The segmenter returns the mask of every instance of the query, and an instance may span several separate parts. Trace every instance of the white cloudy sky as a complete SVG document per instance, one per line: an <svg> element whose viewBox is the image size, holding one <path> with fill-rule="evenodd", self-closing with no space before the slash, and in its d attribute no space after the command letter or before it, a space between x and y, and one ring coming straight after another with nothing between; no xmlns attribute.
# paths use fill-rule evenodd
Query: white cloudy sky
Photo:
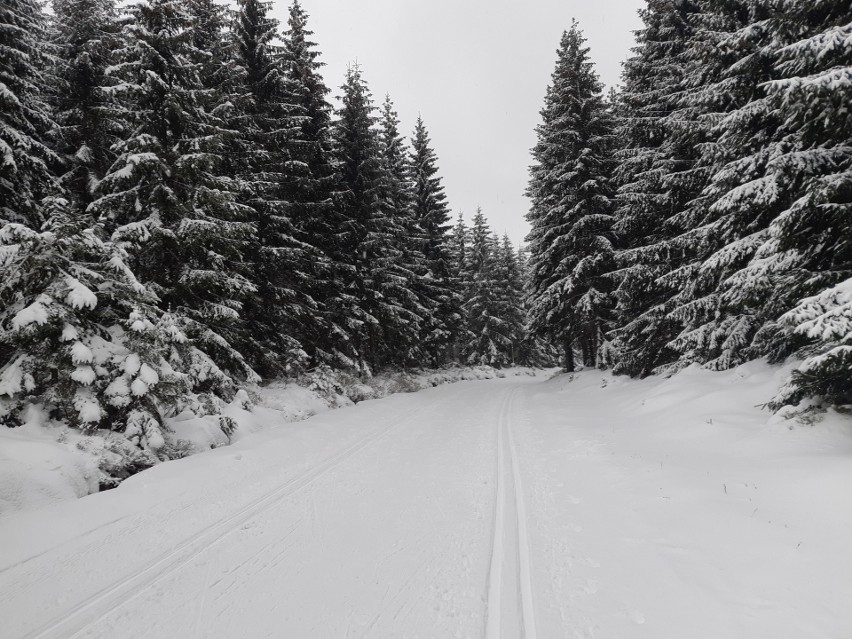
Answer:
<svg viewBox="0 0 852 639"><path fill-rule="evenodd" d="M538 114L555 61L555 53L562 32L575 17L583 28L601 79L609 86L619 83L620 64L633 44L633 31L641 26L637 13L644 0L301 0L326 66L323 73L327 83L336 93L349 63L357 60L378 105L388 92L395 103L407 136L420 112L431 134L454 217L460 209L468 218L480 204L496 232L508 232L515 242L522 240L528 228L524 218L528 205L524 192ZM274 0L274 15L285 23L290 0Z"/></svg>

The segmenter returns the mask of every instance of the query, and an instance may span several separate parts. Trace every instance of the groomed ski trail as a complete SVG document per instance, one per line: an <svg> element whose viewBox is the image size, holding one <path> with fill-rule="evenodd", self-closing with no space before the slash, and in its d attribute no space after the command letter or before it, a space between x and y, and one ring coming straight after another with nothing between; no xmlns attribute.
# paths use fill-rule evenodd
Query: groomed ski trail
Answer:
<svg viewBox="0 0 852 639"><path fill-rule="evenodd" d="M318 479L373 443L405 424L415 409L389 423L383 424L380 428L319 463L309 470L288 481L224 519L199 531L132 574L114 582L79 603L71 613L50 621L40 628L24 636L24 639L77 639L106 616L113 613L117 607L129 605L164 578L190 563L200 553L214 546L264 511L273 507L284 498L308 487ZM203 606L198 610L201 615Z"/></svg>
<svg viewBox="0 0 852 639"><path fill-rule="evenodd" d="M774 369L755 365L724 374L690 370L669 380L629 381L596 370L548 379L527 377L465 382L358 404L296 423L273 425L228 447L157 466L130 478L115 490L25 513L0 516L0 614L2 639L235 639L397 639L535 639L539 638L622 639L825 639L851 636L848 534L852 521L848 490L852 441L845 415L829 424L791 430L786 423L770 423L755 405L776 388Z"/></svg>
<svg viewBox="0 0 852 639"><path fill-rule="evenodd" d="M512 391L535 380L528 378L463 383L362 404L330 413L283 429L280 437L267 430L253 446L251 441L153 469L113 491L62 506L82 523L76 532L51 531L42 544L27 544L27 555L8 554L0 563L0 608L8 622L3 639L139 638L196 637L313 637L444 636L481 637L486 624L486 597L494 508L495 424L505 428ZM288 429L307 442L290 462L275 463L275 453L290 451ZM26 533L0 529L12 546ZM503 468L504 480L513 484L511 463ZM152 489L158 498L137 499Z"/></svg>
<svg viewBox="0 0 852 639"><path fill-rule="evenodd" d="M487 603L486 639L506 639L510 638L537 639L535 616L534 595L531 580L526 508L512 422L515 400L519 389L515 388L507 392L502 404L499 419L496 426L496 475L495 508Z"/></svg>

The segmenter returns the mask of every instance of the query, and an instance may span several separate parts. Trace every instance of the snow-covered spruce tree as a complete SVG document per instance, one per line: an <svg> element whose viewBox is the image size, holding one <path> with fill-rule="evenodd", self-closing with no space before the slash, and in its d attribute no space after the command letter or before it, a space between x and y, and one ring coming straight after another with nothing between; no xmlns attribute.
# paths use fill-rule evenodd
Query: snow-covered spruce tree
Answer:
<svg viewBox="0 0 852 639"><path fill-rule="evenodd" d="M672 312L684 323L684 330L672 344L685 362L698 361L711 368L727 368L773 351L779 356L784 352L783 342L772 336L779 333L772 325L773 320L790 307L768 304L772 287L765 271L745 278L743 268L764 268L754 257L766 238L768 224L786 205L772 179L767 179L765 169L775 152L780 121L778 111L767 101L763 84L774 76L773 61L777 55L778 44L770 18L776 11L764 3L717 3L700 16L700 25L709 21L720 26L708 30L720 45L704 55L705 73L709 83L703 92L717 96L723 111L711 116L715 124L700 159L710 170L713 179L687 213L693 217L693 229L682 238L693 246L700 265L683 297L683 304ZM719 75L714 68L719 65L725 67Z"/></svg>
<svg viewBox="0 0 852 639"><path fill-rule="evenodd" d="M463 310L466 320L466 329L463 334L460 352L463 362L470 364L485 364L499 367L510 363L512 344L508 322L501 315L500 285L498 269L499 259L496 243L492 236L485 215L478 208L470 230L470 240L463 274L464 286Z"/></svg>
<svg viewBox="0 0 852 639"><path fill-rule="evenodd" d="M681 104L686 91L684 77L686 60L684 55L687 39L693 28L691 20L697 8L693 0L650 0L647 7L640 12L645 27L637 33L637 46L624 68L620 110L622 114L616 136L621 146L618 152L616 221L613 228L618 237L618 253L616 328L612 336L617 360L614 371L642 376L676 361L677 353L667 344L682 331L678 321L669 315L668 304L680 285L678 275L689 256L684 246L671 244L670 240L682 232L677 215L700 188L691 171L702 129L693 125L689 108ZM687 122L680 122L684 114L690 116Z"/></svg>
<svg viewBox="0 0 852 639"><path fill-rule="evenodd" d="M543 121L537 128L537 143L533 150L535 164L531 167L528 193L533 203L527 217L532 227L529 236L531 290L530 295L529 331L564 345L566 370L573 370L574 344L580 345L585 365L595 366L603 332L607 329L612 302L609 284L604 275L612 270L611 215L612 211L609 156L612 122L601 94L602 87L590 61L581 31L575 22L561 39L557 62L541 113Z"/></svg>
<svg viewBox="0 0 852 639"><path fill-rule="evenodd" d="M52 91L57 132L55 146L62 159L60 182L70 205L82 215L86 215L86 208L94 199L94 190L116 158L112 148L123 136L122 123L117 117L107 89L116 82L106 74L113 52L120 44L120 27L114 0L55 0L53 4L55 15L54 24L57 68L53 75L59 83Z"/></svg>
<svg viewBox="0 0 852 639"><path fill-rule="evenodd" d="M736 113L763 93L759 87L771 69L769 35L765 21L769 9L764 3L714 2L701 0L698 11L690 16L693 25L685 51L684 95L680 100L698 129L704 129L705 138L692 172L705 182L704 189L674 219L681 234L670 242L689 257L685 264L669 278L677 291L666 304L670 317L682 326L681 332L669 345L679 353L678 367L697 361L711 368L725 368L748 358L747 339L760 325L742 305L727 303L722 293L723 284L729 276L749 261L756 247L754 240L765 227L767 219L765 203L753 202L744 207L726 196L729 182L752 170L750 163L726 165L748 149L760 148L765 138L755 133L754 125L760 121L752 115L741 120Z"/></svg>
<svg viewBox="0 0 852 639"><path fill-rule="evenodd" d="M26 170L36 169L34 176L18 183L18 194L32 199L30 210L43 211L44 224L32 216L22 216L25 224L8 223L0 231L0 374L0 412L3 422L12 425L24 421L29 405L42 404L52 417L87 431L103 428L121 430L142 447L157 451L163 446L162 417L170 410L179 410L187 398L188 376L178 374L164 356L172 336L164 331L140 331L140 322L152 326L159 316L152 293L139 283L127 265L127 255L121 246L103 240L104 232L87 210L93 189L108 164L110 139L119 129L108 119L108 101L101 92L111 37L115 35L111 5L80 2L80 7L57 3L56 41L58 69L52 74L59 124L51 133L60 150L66 171L60 183L50 185L54 194L38 203L32 185L38 181L43 194L50 182L44 169L44 148L19 131L15 154L36 149L36 162L29 163L16 158L16 173L7 185ZM44 119L24 92L16 102L21 111L8 110L11 115L28 115L31 134ZM204 361L188 344L176 349L194 365ZM32 62L45 62L33 49L25 57ZM32 83L36 77L20 67L21 77ZM28 36L40 33L35 24L29 24ZM17 31L0 29L6 35Z"/></svg>
<svg viewBox="0 0 852 639"><path fill-rule="evenodd" d="M525 366L558 366L560 359L560 352L548 339L537 336L526 330L526 319L529 313L530 302L528 292L530 280L529 271L529 253L526 245L520 245L516 255L516 261L521 287L521 310L524 321L522 333L523 337L516 353L516 363Z"/></svg>
<svg viewBox="0 0 852 639"><path fill-rule="evenodd" d="M459 300L459 323L451 345L452 357L453 361L460 361L460 353L464 342L467 323L463 305L465 289L464 277L467 258L467 251L469 243L469 230L465 222L463 212L459 211L457 218L448 239L448 244L450 256L451 278L454 291Z"/></svg>
<svg viewBox="0 0 852 639"><path fill-rule="evenodd" d="M197 368L187 369L193 390L211 390L226 397L234 391L230 378L256 380L255 373L234 346L240 326L241 301L255 291L245 274L244 251L254 232L253 226L244 219L251 213L237 203L228 181L219 175L225 132L214 112L206 109L212 102L211 90L201 85L199 60L205 57L193 47L193 22L183 3L176 0L151 0L130 7L132 20L125 29L125 40L112 71L121 82L111 89L121 103L130 134L118 147L119 156L99 185L90 210L102 220L114 241L129 254L129 265L140 281L158 297L160 308L171 312L176 328L215 361L223 375L212 376Z"/></svg>
<svg viewBox="0 0 852 639"><path fill-rule="evenodd" d="M525 328L526 311L524 307L524 285L523 272L514 248L508 236L504 234L501 240L494 242L495 246L497 273L497 281L498 315L506 321L505 333L511 344L507 353L507 363L513 364L520 364L524 360L523 347L526 335Z"/></svg>
<svg viewBox="0 0 852 639"><path fill-rule="evenodd" d="M460 321L460 296L453 282L451 259L448 234L451 224L450 212L441 179L438 174L437 157L432 147L429 135L422 118L418 117L415 127L409 161L410 179L413 183L414 195L413 209L415 218L424 233L425 245L423 249L425 256L428 276L435 291L434 304L429 313L430 325L426 346L434 366L449 358L454 335L458 332Z"/></svg>
<svg viewBox="0 0 852 639"><path fill-rule="evenodd" d="M387 95L382 105L378 125L378 132L380 148L388 176L385 193L390 208L406 228L407 232L412 233L410 243L420 252L419 261L423 259L422 250L424 242L423 232L413 215L413 185L409 179L406 162L407 150L405 142L399 131L400 120L389 95Z"/></svg>
<svg viewBox="0 0 852 639"><path fill-rule="evenodd" d="M451 260L451 267L453 276L459 278L463 272L467 257L467 249L469 242L469 229L465 222L463 212L460 211L457 216L455 225L453 227L448 242L450 250Z"/></svg>
<svg viewBox="0 0 852 639"><path fill-rule="evenodd" d="M790 333L808 340L809 345L798 352L804 359L768 406L775 411L789 405L795 405L807 398L817 398L829 404L852 404L852 277L805 300L780 317L779 322Z"/></svg>
<svg viewBox="0 0 852 639"><path fill-rule="evenodd" d="M804 397L819 396L830 402L846 403L852 399L852 361L850 341L849 280L852 275L852 89L852 24L849 20L848 3L824 0L811 2L784 0L771 22L779 45L775 67L778 78L766 84L767 102L780 121L765 168L765 177L773 186L775 199L785 206L769 225L766 242L759 248L752 263L733 278L732 293L756 276L765 275L772 287L765 306L784 311L779 322L770 322L763 332L783 345L781 351L797 349L806 359L774 404L793 403ZM757 334L756 351L764 350Z"/></svg>
<svg viewBox="0 0 852 639"><path fill-rule="evenodd" d="M254 342L246 341L249 361L264 376L297 371L306 364L308 357L302 345L319 331L312 324L320 314L311 292L309 247L299 240L291 206L294 195L292 185L297 176L304 173L303 163L294 159L290 151L291 141L297 137L302 117L294 91L295 83L287 77L284 48L274 42L278 37L279 22L268 15L270 3L259 0L240 0L232 29L235 53L234 106L229 115L229 126L235 133L229 162L241 186L239 201L250 207L256 233L250 244L254 271L251 278L257 293L248 297L244 313L248 331Z"/></svg>
<svg viewBox="0 0 852 639"><path fill-rule="evenodd" d="M332 147L331 120L332 109L328 99L329 90L320 73L322 66L315 43L311 41L312 32L307 27L308 15L295 0L289 10L288 28L283 37L282 62L298 118L289 141L288 185L289 213L295 227L296 237L305 246L307 263L301 266L308 275L309 293L318 306L299 327L299 336L310 356L312 365L324 362L340 365L348 360L346 353L351 353L350 339L345 329L332 318L339 318L343 295L338 274L344 268L338 260L342 219L340 207L336 206L339 178Z"/></svg>
<svg viewBox="0 0 852 639"><path fill-rule="evenodd" d="M46 37L46 20L39 3L29 0L13 0L0 5L0 230L4 238L0 244L0 264L7 265L12 249L7 244L15 244L14 236L39 231L45 218L42 199L55 190L55 181L49 168L57 159L48 146L49 134L54 127L44 98L47 59L42 53ZM5 296L0 331L9 330L11 304L17 294L9 282L1 282L4 286ZM0 338L0 367L6 366L15 355L15 346L10 342Z"/></svg>
<svg viewBox="0 0 852 639"><path fill-rule="evenodd" d="M336 243L334 196L338 188L338 177L332 150L331 120L332 108L328 100L329 91L320 72L324 64L320 62L316 44L309 39L314 33L307 28L308 16L296 0L289 9L288 29L284 32L281 61L296 108L296 127L289 146L294 166L289 167L296 180L292 185L294 198L290 205L297 229L327 253Z"/></svg>
<svg viewBox="0 0 852 639"><path fill-rule="evenodd" d="M127 264L127 255L120 246L100 239L101 234L80 211L59 197L48 201L46 228L39 232L20 225L7 225L0 233L0 339L11 351L11 357L0 366L0 420L10 425L23 422L30 404L43 405L52 417L88 432L103 428L122 431L142 448L156 452L163 446L162 419L166 414L178 412L194 399L190 395L190 375L179 371L193 371L195 376L222 376L207 358L191 346L173 324L165 325L156 304L156 297L137 281Z"/></svg>
<svg viewBox="0 0 852 639"><path fill-rule="evenodd" d="M40 206L40 200L53 190L53 181L49 166L55 163L56 157L47 145L48 134L55 127L44 101L45 92L44 76L47 66L43 50L46 39L45 20L40 4L34 0L4 0L0 7L0 224L7 222L22 224L32 229L39 229L44 219Z"/></svg>
<svg viewBox="0 0 852 639"><path fill-rule="evenodd" d="M415 217L413 207L414 195L407 168L407 150L403 139L399 132L399 120L390 97L386 96L382 109L379 130L380 147L385 166L385 180L383 191L387 214L390 218L391 239L396 257L389 266L389 291L409 320L401 325L396 335L391 336L394 343L387 344L395 364L422 363L428 352L427 345L434 327L433 317L438 291L429 273L424 254L426 243L424 231Z"/></svg>
<svg viewBox="0 0 852 639"><path fill-rule="evenodd" d="M183 0L185 8L191 22L192 45L199 81L205 92L199 97L205 110L214 114L223 121L227 121L234 110L240 96L237 92L236 82L237 76L235 54L232 39L229 32L230 22L227 8L214 0ZM233 137L235 132L231 131L229 137Z"/></svg>
<svg viewBox="0 0 852 639"><path fill-rule="evenodd" d="M709 335L710 367L726 368L757 357L783 358L802 343L802 336L776 320L799 302L848 276L848 243L844 243L843 202L849 203L848 187L843 196L844 173L849 171L849 128L843 126L849 90L832 79L843 76L844 57L848 69L848 50L834 45L847 15L838 3L820 2L769 8L759 3L752 4L741 28L733 33L726 48L739 53L724 77L740 89L736 108L719 123L720 135L713 149L721 163L704 195L710 202L708 210L715 251L705 259L700 272L717 284L711 293L713 318L697 332ZM825 176L834 201L820 211L805 193ZM794 230L782 241L784 225ZM829 266L835 259L840 269Z"/></svg>
<svg viewBox="0 0 852 639"><path fill-rule="evenodd" d="M389 346L404 336L409 325L418 323L418 319L398 299L398 288L405 284L398 281L395 266L399 258L400 230L392 214L387 196L388 175L375 125L377 120L371 96L359 68L355 66L348 68L335 124L335 149L343 189L341 203L344 219L342 227L340 258L349 268L343 275L344 291L350 299L343 309L346 327L352 335L360 373L367 376L394 358Z"/></svg>
<svg viewBox="0 0 852 639"><path fill-rule="evenodd" d="M838 1L785 0L776 21L784 45L778 52L776 67L779 78L766 84L768 97L783 123L781 130L783 143L766 170L789 194L788 199L792 204L771 223L768 243L759 252L759 257L774 255L786 265L782 269L795 275L793 291L785 286L780 299L796 299L813 296L834 286L852 275L852 106L852 23L849 19L848 4Z"/></svg>

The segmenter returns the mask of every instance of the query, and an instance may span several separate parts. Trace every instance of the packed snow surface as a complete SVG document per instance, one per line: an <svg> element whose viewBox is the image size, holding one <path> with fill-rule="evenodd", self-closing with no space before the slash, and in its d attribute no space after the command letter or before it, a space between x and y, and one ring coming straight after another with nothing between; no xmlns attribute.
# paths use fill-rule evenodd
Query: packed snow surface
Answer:
<svg viewBox="0 0 852 639"><path fill-rule="evenodd" d="M673 639L799 639L852 637L852 553L848 552L852 522L852 422L833 412L812 425L773 417L756 406L770 398L787 372L754 363L722 374L690 368L671 379L628 380L597 371L568 375L470 381L365 402L243 437L233 445L158 466L128 479L115 490L0 517L0 614L3 637L204 638L425 637Z"/></svg>

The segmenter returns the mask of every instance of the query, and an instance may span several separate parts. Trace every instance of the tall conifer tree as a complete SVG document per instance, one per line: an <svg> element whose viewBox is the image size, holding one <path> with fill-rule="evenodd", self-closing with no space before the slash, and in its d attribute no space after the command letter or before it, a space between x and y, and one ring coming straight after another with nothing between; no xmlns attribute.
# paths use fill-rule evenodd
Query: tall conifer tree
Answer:
<svg viewBox="0 0 852 639"><path fill-rule="evenodd" d="M344 311L348 327L353 334L360 372L366 375L394 358L388 347L399 339L403 341L409 326L418 324L418 319L400 298L400 287L405 284L398 279L397 267L400 257L398 242L401 233L391 210L388 195L389 176L375 125L377 121L371 95L357 65L348 69L335 128L335 147L343 188L342 209L344 216L340 257L349 267L344 276L344 290L349 297L349 305Z"/></svg>
<svg viewBox="0 0 852 639"><path fill-rule="evenodd" d="M449 243L451 258L451 270L454 280L458 280L461 277L464 270L467 258L467 247L469 239L469 229L465 222L463 213L460 211L457 216L456 221L449 238Z"/></svg>
<svg viewBox="0 0 852 639"><path fill-rule="evenodd" d="M745 210L719 199L726 191L725 183L737 173L748 169L743 164L729 173L724 166L745 149L758 147L761 143L752 137L749 126L730 125L737 120L736 112L754 99L770 68L767 56L768 32L764 23L768 7L740 2L711 2L701 0L700 10L690 17L694 24L685 51L685 93L680 99L696 129L704 129L704 140L692 171L703 181L703 190L676 216L681 235L671 240L671 245L688 255L687 263L670 278L675 292L666 306L670 316L682 327L681 332L670 344L679 354L678 366L699 362L713 368L723 368L737 363L748 356L744 336L755 331L755 325L750 316L733 309L723 295L723 286L728 277L751 259L755 249L753 233L766 225L766 216L762 209Z"/></svg>
<svg viewBox="0 0 852 639"><path fill-rule="evenodd" d="M525 329L526 310L524 306L524 274L517 255L508 236L504 234L500 241L495 242L498 265L499 281L498 290L499 308L500 316L504 318L506 323L505 333L509 340L508 348L506 354L506 363L511 364L521 363L524 357L523 352L523 346L525 338Z"/></svg>
<svg viewBox="0 0 852 639"><path fill-rule="evenodd" d="M235 346L243 300L255 290L244 274L243 252L255 229L244 220L248 212L236 202L227 182L219 173L224 136L221 120L204 108L211 94L201 83L199 61L203 56L194 47L193 23L183 4L175 0L150 0L133 6L123 48L118 53L119 63L113 67L122 82L117 89L131 133L120 145L118 158L98 186L98 199L89 207L112 231L113 239L128 250L132 271L159 297L162 309L173 311L187 334L235 377L253 379L255 375Z"/></svg>
<svg viewBox="0 0 852 639"><path fill-rule="evenodd" d="M291 163L288 167L292 176L290 183L292 197L290 207L296 228L302 235L302 239L315 245L327 254L333 253L338 240L336 225L339 221L335 216L334 197L338 190L338 176L332 151L331 120L332 108L327 99L330 92L320 73L322 67L316 45L310 38L314 33L307 28L308 16L297 0L290 6L288 25L283 37L282 63L296 111L296 127L289 143Z"/></svg>
<svg viewBox="0 0 852 639"><path fill-rule="evenodd" d="M686 40L693 27L691 19L697 8L693 0L649 0L647 7L639 12L645 25L637 34L637 47L625 66L621 108L623 115L617 137L620 142L616 219L614 229L619 238L617 290L617 326L613 342L619 354L615 370L635 375L645 375L676 360L678 354L668 343L683 330L678 321L669 315L668 304L677 287L676 277L672 277L689 258L682 246L673 246L671 240L682 233L676 216L696 193L691 173L696 151L694 135L702 133L700 127L682 125L683 109L680 101L685 92L684 80Z"/></svg>
<svg viewBox="0 0 852 639"><path fill-rule="evenodd" d="M58 68L54 74L59 84L54 93L54 108L58 127L56 146L63 159L63 168L60 180L72 207L82 214L95 197L94 190L115 159L113 148L124 136L123 124L117 116L110 89L116 81L105 73L112 62L113 54L120 42L118 17L113 0L56 0L53 4L56 15L55 25Z"/></svg>
<svg viewBox="0 0 852 639"><path fill-rule="evenodd" d="M508 364L511 359L512 339L510 326L505 315L505 300L501 299L501 288L505 286L505 273L501 271L499 249L496 238L492 235L484 214L478 209L473 219L470 231L470 240L464 272L464 309L466 324L461 346L461 354L463 361L469 364L484 364L498 367Z"/></svg>
<svg viewBox="0 0 852 639"><path fill-rule="evenodd" d="M413 209L415 220L422 230L424 237L423 251L428 275L434 291L434 305L430 313L430 328L427 346L433 362L437 364L447 357L447 350L451 345L454 333L458 330L460 319L460 298L453 288L451 259L448 236L451 221L449 209L437 165L437 157L432 147L429 135L422 118L418 117L412 139L412 148L409 161L409 168L414 194Z"/></svg>
<svg viewBox="0 0 852 639"><path fill-rule="evenodd" d="M778 117L779 126L767 148L771 156L762 168L771 187L759 195L776 201L781 210L769 225L765 243L759 248L752 263L735 276L730 292L742 295L752 288L750 281L762 278L772 286L763 308L784 312L779 321L768 322L762 344L758 332L753 349L759 354L774 352L773 341L806 358L773 404L794 403L807 396L821 397L833 403L847 403L852 397L852 332L849 321L849 282L852 276L852 120L848 109L852 98L852 48L847 44L852 33L848 3L837 0L784 0L771 20L777 39L776 79L766 85L766 107Z"/></svg>
<svg viewBox="0 0 852 639"><path fill-rule="evenodd" d="M53 417L90 432L103 427L120 430L143 447L156 451L162 447L161 418L171 410L180 410L190 399L190 376L183 372L207 365L210 380L217 377L215 364L189 345L176 343L185 336L172 324L170 334L161 323L155 295L137 280L131 269L125 247L104 237L104 224L87 208L112 158L111 147L121 129L112 116L108 89L112 83L104 74L116 33L112 6L108 1L55 2L57 17L53 79L59 83L51 90L59 123L50 136L60 150L60 160L54 164L63 174L51 189L53 195L40 201L31 183L18 194L28 198L32 210L43 209L45 221L40 230L10 223L0 233L0 345L0 395L6 395L4 421L16 425L30 404L41 403ZM18 162L18 169L37 167L41 189L52 182L45 177L44 153L39 152L36 164ZM23 114L32 109L24 94L19 102ZM18 136L19 151L40 147L22 143L26 137ZM46 63L35 51L27 54L31 62ZM172 346L176 355L167 362L163 354ZM22 78L32 82L35 77L19 69ZM29 36L45 34L34 29ZM159 327L144 317L154 318Z"/></svg>
<svg viewBox="0 0 852 639"><path fill-rule="evenodd" d="M428 273L424 255L425 239L423 230L414 216L412 187L407 170L407 152L404 141L399 132L399 120L390 97L386 96L382 109L379 130L380 147L384 162L384 178L383 197L388 220L389 244L394 256L388 265L387 297L397 306L404 320L399 322L395 331L387 336L394 342L388 344L394 363L401 364L421 362L426 351L423 344L428 338L436 294Z"/></svg>
<svg viewBox="0 0 852 639"><path fill-rule="evenodd" d="M265 375L298 371L308 359L302 345L317 334L312 325L320 311L311 292L311 282L307 272L310 250L298 237L292 183L302 164L294 161L291 151L293 140L298 138L302 117L295 90L296 84L288 77L284 47L277 44L279 23L269 15L270 3L260 0L240 0L233 30L236 53L235 105L229 126L236 131L231 161L241 184L240 201L251 207L251 218L256 230L248 251L254 256L253 284L258 293L249 297L245 313L250 335L255 339L249 355L253 364Z"/></svg>
<svg viewBox="0 0 852 639"><path fill-rule="evenodd" d="M540 336L546 336L563 346L567 370L573 370L573 347L580 345L586 365L595 365L602 334L606 330L611 304L608 281L604 277L612 268L610 165L607 158L611 141L611 120L601 94L602 88L589 57L579 26L575 23L562 37L556 66L542 112L543 123L537 128L538 141L533 150L534 159L528 191L533 203L528 218L532 226L529 236L531 289L530 330Z"/></svg>
<svg viewBox="0 0 852 639"><path fill-rule="evenodd" d="M333 151L331 107L327 97L330 92L321 75L322 63L307 24L309 16L296 0L289 9L288 27L283 36L283 63L286 77L289 81L298 124L289 140L289 209L298 239L306 249L306 263L302 267L307 276L308 292L318 307L300 324L300 335L313 364L324 362L340 364L349 348L350 335L339 321L344 295L340 286L344 268L339 260L340 232L343 220L339 204L339 177Z"/></svg>
<svg viewBox="0 0 852 639"><path fill-rule="evenodd" d="M53 180L49 167L57 158L48 146L48 134L54 127L45 100L45 74L47 67L43 46L46 41L46 20L39 3L34 0L5 0L0 7L0 222L14 222L37 230L45 219L40 209L40 200L53 191Z"/></svg>

